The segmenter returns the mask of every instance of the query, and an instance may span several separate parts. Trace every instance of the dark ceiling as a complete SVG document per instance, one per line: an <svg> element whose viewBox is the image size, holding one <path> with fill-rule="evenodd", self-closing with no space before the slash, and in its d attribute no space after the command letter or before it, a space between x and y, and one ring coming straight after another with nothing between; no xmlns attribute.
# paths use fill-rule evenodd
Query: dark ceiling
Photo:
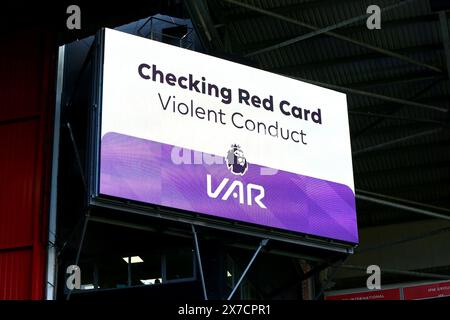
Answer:
<svg viewBox="0 0 450 320"><path fill-rule="evenodd" d="M376 2L381 9L381 30L369 30L366 26L366 8L374 2L370 0L211 0L207 1L186 1L187 7L205 46L211 54L228 57L270 71L310 82L347 93L352 146L359 226L363 227L396 223L425 218L429 216L398 208L398 204L422 209L428 213L449 216L450 200L450 125L449 119L450 95L448 64L450 52L444 50L444 44L449 35L448 22L449 13L433 11L450 7L449 1L408 0L380 0ZM395 207L382 205L361 199L369 197L393 203Z"/></svg>
<svg viewBox="0 0 450 320"><path fill-rule="evenodd" d="M102 0L92 1L88 0L32 1L15 1L7 0L2 2L2 6L0 12L0 33L9 34L13 34L13 31L28 30L36 28L51 32L57 35L59 44L68 43L78 39L93 35L100 27L115 27L160 13L178 17L185 17L185 11L181 0L129 0L125 3ZM71 5L78 5L81 12L81 30L68 30L66 26L66 22L70 14L67 13L67 8Z"/></svg>

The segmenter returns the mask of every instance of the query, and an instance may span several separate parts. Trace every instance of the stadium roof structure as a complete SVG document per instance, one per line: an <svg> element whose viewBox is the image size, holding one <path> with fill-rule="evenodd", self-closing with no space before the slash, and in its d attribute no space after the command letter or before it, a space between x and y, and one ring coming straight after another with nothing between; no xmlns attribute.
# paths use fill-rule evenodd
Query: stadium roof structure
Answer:
<svg viewBox="0 0 450 320"><path fill-rule="evenodd" d="M450 219L450 138L449 108L450 104L449 68L450 60L448 14L431 6L429 1L417 0L396 1L388 0L376 1L381 10L381 29L368 30L366 23L368 16L366 9L374 1L358 0L331 1L327 0L221 0L217 1L188 1L192 18L208 51L263 69L347 93L358 213L359 227L389 224L433 217Z"/></svg>

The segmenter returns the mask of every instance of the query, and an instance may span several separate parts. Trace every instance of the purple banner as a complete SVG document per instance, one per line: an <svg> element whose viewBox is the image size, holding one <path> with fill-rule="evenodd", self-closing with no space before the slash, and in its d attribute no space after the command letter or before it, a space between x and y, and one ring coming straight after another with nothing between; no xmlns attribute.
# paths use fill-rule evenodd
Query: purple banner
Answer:
<svg viewBox="0 0 450 320"><path fill-rule="evenodd" d="M222 163L207 164L181 163L173 160L173 146L114 133L108 133L103 138L101 144L100 194L185 210L223 218L312 235L355 243L358 239L354 192L345 185L279 170L273 175L261 174L266 168L249 163L243 175L233 174L227 164L227 158L219 157Z"/></svg>

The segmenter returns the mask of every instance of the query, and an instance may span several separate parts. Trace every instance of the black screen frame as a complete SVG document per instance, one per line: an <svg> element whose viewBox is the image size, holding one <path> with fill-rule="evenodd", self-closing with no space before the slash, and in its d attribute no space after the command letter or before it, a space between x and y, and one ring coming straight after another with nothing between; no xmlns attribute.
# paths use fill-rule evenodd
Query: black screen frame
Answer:
<svg viewBox="0 0 450 320"><path fill-rule="evenodd" d="M314 248L349 254L353 254L358 244L334 239L268 227L254 224L221 218L199 213L193 212L125 199L100 194L99 189L100 172L101 130L103 71L105 31L104 28L96 33L93 50L93 66L90 114L87 170L88 174L88 205L98 207L141 215L155 217L163 219L239 233L256 237L291 243Z"/></svg>

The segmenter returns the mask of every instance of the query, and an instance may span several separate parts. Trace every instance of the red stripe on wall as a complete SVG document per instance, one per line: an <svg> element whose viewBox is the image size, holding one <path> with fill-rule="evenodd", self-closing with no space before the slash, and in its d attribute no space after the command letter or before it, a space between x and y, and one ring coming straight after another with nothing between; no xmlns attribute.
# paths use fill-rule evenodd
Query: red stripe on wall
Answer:
<svg viewBox="0 0 450 320"><path fill-rule="evenodd" d="M401 300L400 288L394 288L392 289L378 290L361 292L349 293L345 294L329 295L325 296L325 300Z"/></svg>

